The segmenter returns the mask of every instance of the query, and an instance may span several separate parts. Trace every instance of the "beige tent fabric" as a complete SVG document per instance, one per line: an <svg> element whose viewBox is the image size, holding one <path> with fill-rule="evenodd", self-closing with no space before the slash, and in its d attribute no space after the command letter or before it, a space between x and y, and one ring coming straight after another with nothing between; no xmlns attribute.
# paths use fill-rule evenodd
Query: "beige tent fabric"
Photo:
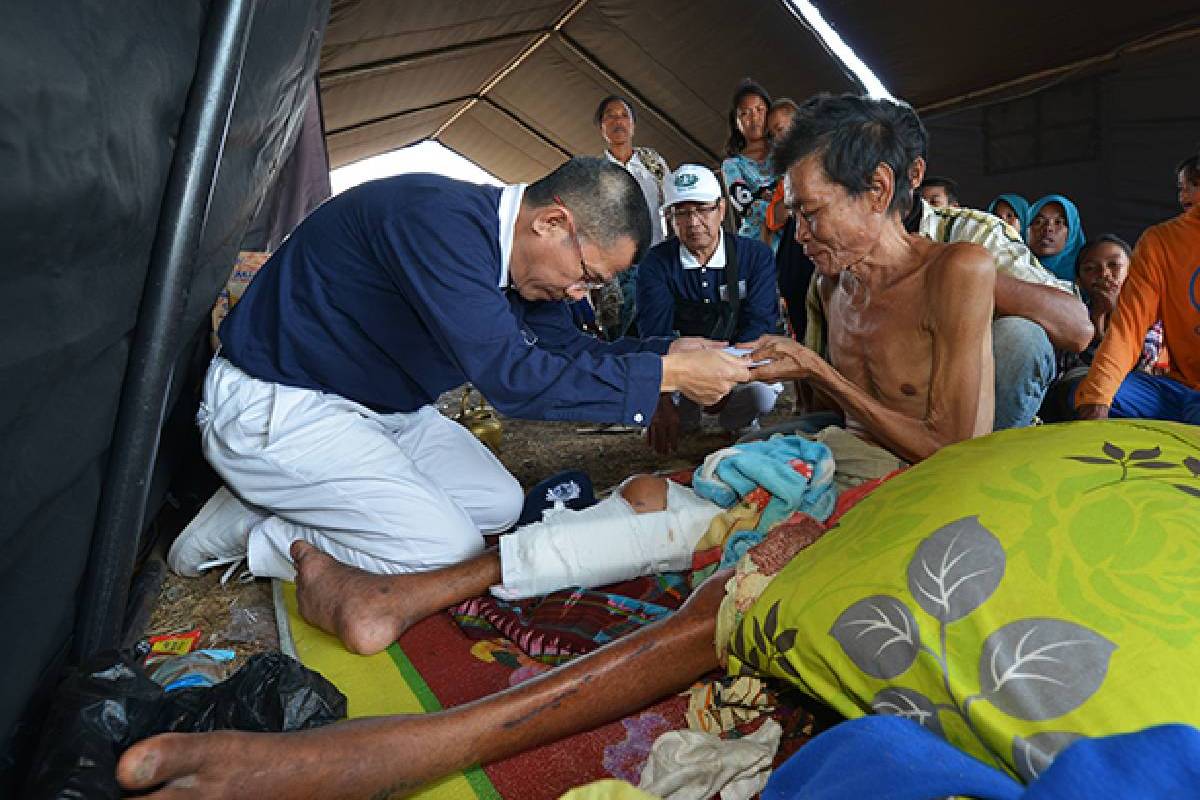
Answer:
<svg viewBox="0 0 1200 800"><path fill-rule="evenodd" d="M324 119L332 168L433 137L507 181L530 180L572 155L599 154L603 144L591 120L596 104L609 93L628 96L638 116L637 143L655 148L674 166L686 160L713 165L723 157L729 99L739 80L751 75L775 95L802 99L818 91L851 91L860 87L783 0L490 0L486 2L397 3L392 0L335 0L322 50L320 79ZM1000 10L966 5L951 14L944 5L883 0L815 0L819 9L894 94L922 108L1111 52L1117 47L1200 26L1200 13L1193 0L1163 0L1133 5L1112 0L1066 0L1050 6L1033 0L1016 0Z"/></svg>

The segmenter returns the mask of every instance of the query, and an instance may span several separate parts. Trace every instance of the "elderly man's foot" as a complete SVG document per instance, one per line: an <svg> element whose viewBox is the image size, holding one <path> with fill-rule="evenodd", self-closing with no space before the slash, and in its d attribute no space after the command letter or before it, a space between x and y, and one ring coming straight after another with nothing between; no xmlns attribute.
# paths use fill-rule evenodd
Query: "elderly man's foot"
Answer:
<svg viewBox="0 0 1200 800"><path fill-rule="evenodd" d="M202 734L164 734L136 743L123 754L117 766L117 780L127 790L154 792L137 795L155 800L186 797L202 800L333 798L361 798L409 793L431 778L465 766L436 754L421 753L418 744L428 723L418 716L344 722L326 728L282 734L224 731ZM398 761L397 752L407 754Z"/></svg>
<svg viewBox="0 0 1200 800"><path fill-rule="evenodd" d="M336 778L337 762L323 761L320 753L305 745L303 734L293 735L251 734L231 731L203 734L167 734L136 743L120 758L117 770L118 782L128 790L148 790L160 787L151 797L237 798L308 797L322 782L317 778L323 773Z"/></svg>
<svg viewBox="0 0 1200 800"><path fill-rule="evenodd" d="M290 552L296 568L297 601L300 613L310 623L337 636L351 652L367 656L384 650L410 627L431 614L486 591L493 584L499 582L499 560L495 553L487 553L464 563L426 572L391 575L376 575L342 564L304 541L298 540L292 543Z"/></svg>
<svg viewBox="0 0 1200 800"><path fill-rule="evenodd" d="M375 575L343 564L304 541L298 540L291 545L291 555L296 567L297 602L301 616L310 623L338 637L352 653L368 655L383 651L423 615L414 618L405 604L415 599L402 590L407 578L419 578L417 575Z"/></svg>

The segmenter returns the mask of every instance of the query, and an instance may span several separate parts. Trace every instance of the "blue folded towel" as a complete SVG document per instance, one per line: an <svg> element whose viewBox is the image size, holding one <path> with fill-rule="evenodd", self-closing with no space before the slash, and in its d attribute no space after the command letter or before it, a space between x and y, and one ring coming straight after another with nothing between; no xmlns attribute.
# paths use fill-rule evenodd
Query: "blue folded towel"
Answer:
<svg viewBox="0 0 1200 800"><path fill-rule="evenodd" d="M770 439L740 444L712 453L693 475L693 489L701 496L725 508L732 506L760 487L772 495L756 528L735 534L727 540L722 556L721 567L735 563L745 551L762 540L772 526L800 510L822 523L833 513L838 493L833 483L834 462L827 445L797 436L777 436ZM807 464L808 477L793 465L797 460Z"/></svg>

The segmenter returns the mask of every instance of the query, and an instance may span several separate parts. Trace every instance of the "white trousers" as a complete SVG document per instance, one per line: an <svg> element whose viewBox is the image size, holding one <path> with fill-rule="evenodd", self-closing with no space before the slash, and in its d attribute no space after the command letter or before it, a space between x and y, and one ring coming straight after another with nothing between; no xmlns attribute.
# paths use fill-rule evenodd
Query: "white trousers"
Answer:
<svg viewBox="0 0 1200 800"><path fill-rule="evenodd" d="M288 550L295 539L303 539L342 562L374 573L389 574L427 570L460 562L483 551L482 535L510 528L520 514L524 496L518 483L493 454L468 431L428 405L412 413L381 414L335 394L291 387L255 379L218 355L209 367L199 419L206 458L236 495L270 515L250 530L248 564L254 575L292 579L295 573Z"/></svg>

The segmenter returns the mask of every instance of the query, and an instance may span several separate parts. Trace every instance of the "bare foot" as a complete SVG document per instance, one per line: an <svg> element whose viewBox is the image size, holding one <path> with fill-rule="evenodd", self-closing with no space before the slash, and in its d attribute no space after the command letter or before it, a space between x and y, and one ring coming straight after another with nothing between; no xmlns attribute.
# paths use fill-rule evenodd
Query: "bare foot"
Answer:
<svg viewBox="0 0 1200 800"><path fill-rule="evenodd" d="M426 572L395 575L376 575L341 563L301 540L292 543L290 552L296 568L297 599L300 613L308 622L338 637L352 653L368 655L384 650L412 625L431 614L482 593L499 580L499 560L495 553L487 553L458 565Z"/></svg>
<svg viewBox="0 0 1200 800"><path fill-rule="evenodd" d="M296 768L296 758L305 758L295 746L297 737L288 736L285 741L274 735L233 732L218 732L205 734L165 734L137 743L122 755L117 768L117 779L126 790L160 789L149 797L156 798L193 797L197 798L280 797L300 796L303 786L289 785L304 771ZM280 744L287 747L286 757L280 750Z"/></svg>
<svg viewBox="0 0 1200 800"><path fill-rule="evenodd" d="M363 798L409 792L421 784L422 777L404 778L412 764L398 769L394 753L379 752L389 743L387 738L375 735L383 726L350 722L310 731L281 734L224 731L202 734L164 734L136 743L123 754L117 766L117 781L128 790L158 790L143 796L158 800L181 798L233 800L239 798L250 800L297 798ZM408 719L396 717L388 725L399 734L408 726Z"/></svg>
<svg viewBox="0 0 1200 800"><path fill-rule="evenodd" d="M344 565L301 539L291 545L291 553L296 569L297 602L301 616L310 623L338 637L352 653L367 655L384 650L405 630L415 622L401 601L400 580L403 576L388 576L376 575Z"/></svg>

